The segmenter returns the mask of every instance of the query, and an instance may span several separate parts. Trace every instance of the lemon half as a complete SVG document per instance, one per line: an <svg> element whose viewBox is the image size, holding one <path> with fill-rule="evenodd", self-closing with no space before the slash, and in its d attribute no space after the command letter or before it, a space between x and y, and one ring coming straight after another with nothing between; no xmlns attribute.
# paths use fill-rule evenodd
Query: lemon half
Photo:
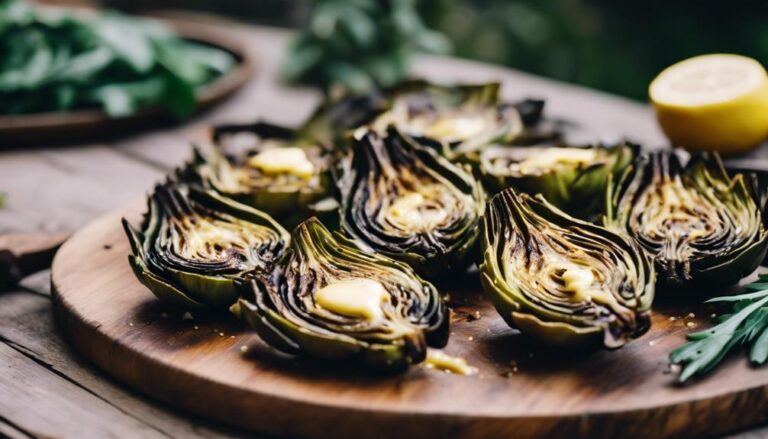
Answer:
<svg viewBox="0 0 768 439"><path fill-rule="evenodd" d="M713 150L725 155L745 152L755 147L768 137L768 75L762 65L754 59L733 54L713 54L691 58L670 66L659 74L650 85L649 95L655 109L658 121L666 135L673 144L693 150Z"/></svg>

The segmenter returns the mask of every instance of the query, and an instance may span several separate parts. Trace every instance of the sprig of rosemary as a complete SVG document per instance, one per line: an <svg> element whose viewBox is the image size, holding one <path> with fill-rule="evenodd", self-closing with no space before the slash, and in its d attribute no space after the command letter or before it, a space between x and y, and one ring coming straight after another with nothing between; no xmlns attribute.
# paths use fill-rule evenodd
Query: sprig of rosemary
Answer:
<svg viewBox="0 0 768 439"><path fill-rule="evenodd" d="M712 298L705 303L733 303L733 312L719 317L719 324L707 330L692 333L687 336L689 341L671 352L669 358L670 363L684 365L678 378L681 383L693 376L705 374L716 367L729 351L735 348L749 345L749 359L755 365L763 365L768 358L768 274L761 274L758 281L749 284L744 287L745 293L740 295Z"/></svg>

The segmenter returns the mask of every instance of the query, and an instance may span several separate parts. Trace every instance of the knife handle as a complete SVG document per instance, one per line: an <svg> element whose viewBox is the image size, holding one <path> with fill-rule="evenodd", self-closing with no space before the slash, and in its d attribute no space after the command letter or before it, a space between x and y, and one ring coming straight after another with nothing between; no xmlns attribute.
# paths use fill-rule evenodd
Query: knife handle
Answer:
<svg viewBox="0 0 768 439"><path fill-rule="evenodd" d="M53 257L58 249L68 237L69 233L17 233L0 235L0 291L10 288L15 285L26 276L50 267Z"/></svg>

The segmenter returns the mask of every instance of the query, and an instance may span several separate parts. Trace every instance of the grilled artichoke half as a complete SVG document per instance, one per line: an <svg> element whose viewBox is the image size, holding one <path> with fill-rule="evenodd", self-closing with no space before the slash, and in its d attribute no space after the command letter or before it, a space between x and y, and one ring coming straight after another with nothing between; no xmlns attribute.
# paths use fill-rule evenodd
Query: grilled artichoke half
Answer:
<svg viewBox="0 0 768 439"><path fill-rule="evenodd" d="M277 219L286 226L293 226L313 215L323 216L335 212L338 206L333 197L333 184L330 172L330 156L323 145L302 139L289 129L264 123L259 123L252 125L232 125L215 128L214 136L215 148L207 155L196 149L192 161L179 171L180 180L197 184L265 212Z"/></svg>
<svg viewBox="0 0 768 439"><path fill-rule="evenodd" d="M650 326L650 310L654 295L654 273L652 261L629 237L567 215L539 196L533 197L507 189L492 198L485 215L483 244L484 258L480 268L482 284L496 308L509 325L549 343L559 345L601 345L615 349L646 332Z"/></svg>
<svg viewBox="0 0 768 439"><path fill-rule="evenodd" d="M629 234L654 258L662 287L701 287L706 289L733 284L757 268L764 257L768 243L768 233L764 224L763 207L753 178L738 174L731 178L725 170L719 156L707 153L696 154L684 165L676 152L661 152L640 156L610 192L605 223Z"/></svg>
<svg viewBox="0 0 768 439"><path fill-rule="evenodd" d="M341 203L340 223L342 228L363 250L378 252L409 264L425 277L433 277L446 272L464 268L469 264L480 234L479 224L483 213L485 196L481 185L467 168L453 164L430 149L419 145L399 132L393 127L389 127L384 138L372 131L361 134L356 143L351 166L340 183Z"/></svg>
<svg viewBox="0 0 768 439"><path fill-rule="evenodd" d="M479 169L488 192L494 194L508 187L533 195L540 193L550 202L572 215L582 218L588 218L602 212L604 207L604 195L609 181L618 176L631 164L639 149L637 145L619 144L614 146L574 147L534 146L527 147L501 146L489 147L481 152L480 157Z"/></svg>
<svg viewBox="0 0 768 439"><path fill-rule="evenodd" d="M249 281L252 297L239 300L231 310L246 320L264 340L275 348L288 353L363 364L374 370L398 371L425 359L427 346L441 347L447 343L449 321L447 308L434 286L418 277L407 265L380 255L361 252L355 245L339 235L335 237L314 217L295 228L290 254L274 273L255 276Z"/></svg>
<svg viewBox="0 0 768 439"><path fill-rule="evenodd" d="M390 125L396 126L400 131L424 144L435 148L448 158L452 160L479 150L485 146L497 142L508 143L523 132L524 127L520 113L514 105L499 105L499 83L493 83L477 85L443 86L422 82L408 82L389 92L390 100L388 110L377 117L371 124L374 130L383 134Z"/></svg>
<svg viewBox="0 0 768 439"><path fill-rule="evenodd" d="M129 261L138 279L163 301L186 308L216 308L225 310L240 297L234 281L247 273L269 269L282 257L290 242L290 234L266 214L211 192L165 184L157 186L148 201L148 211L139 232L123 218L123 224L132 249Z"/></svg>

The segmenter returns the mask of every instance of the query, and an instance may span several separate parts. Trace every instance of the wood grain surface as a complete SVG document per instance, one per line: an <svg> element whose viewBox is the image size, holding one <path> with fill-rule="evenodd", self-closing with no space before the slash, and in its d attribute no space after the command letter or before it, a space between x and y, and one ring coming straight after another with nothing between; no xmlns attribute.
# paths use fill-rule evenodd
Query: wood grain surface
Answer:
<svg viewBox="0 0 768 439"><path fill-rule="evenodd" d="M197 414L256 431L321 438L340 437L503 437L532 438L695 437L722 433L764 421L768 416L768 369L751 369L742 356L729 359L713 376L679 387L666 362L667 354L693 328L711 324L712 309L678 305L663 306L655 312L651 332L617 351L580 352L539 346L509 328L483 298L476 274L440 290L449 295L453 314L448 354L463 356L481 372L471 378L415 367L401 376L372 376L362 371L279 354L269 348L233 318L227 316L183 318L182 313L166 309L134 277L127 262L128 246L118 222L123 215L137 222L144 203L138 202L104 216L74 235L59 251L52 269L55 310L64 333L77 349L108 373L151 396Z"/></svg>

